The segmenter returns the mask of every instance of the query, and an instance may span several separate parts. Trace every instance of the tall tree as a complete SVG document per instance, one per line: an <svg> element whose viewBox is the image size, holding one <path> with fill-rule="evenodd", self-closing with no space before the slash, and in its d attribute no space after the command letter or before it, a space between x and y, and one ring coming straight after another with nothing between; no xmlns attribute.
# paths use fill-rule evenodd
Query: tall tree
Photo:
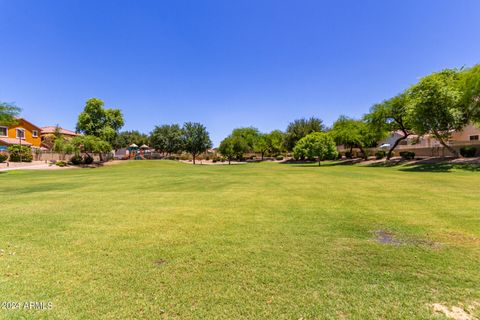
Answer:
<svg viewBox="0 0 480 320"><path fill-rule="evenodd" d="M387 155L387 159L390 159L394 150L399 144L402 141L408 138L413 133L411 124L409 123L407 115L407 95L405 92L390 99L378 104L376 104L370 109L370 113L365 116L365 121L372 126L372 130L376 130L379 137L385 136L390 133L394 133L396 132L401 133L401 136L395 140L394 144L390 147Z"/></svg>
<svg viewBox="0 0 480 320"><path fill-rule="evenodd" d="M232 159L241 157L248 149L248 147L244 139L237 136L229 136L223 140L220 144L219 149L220 154L228 159L229 165Z"/></svg>
<svg viewBox="0 0 480 320"><path fill-rule="evenodd" d="M467 116L471 121L475 122L480 123L480 65L476 65L469 69L463 70L460 75L461 77L461 87L463 91L462 103L463 103L465 107L467 112Z"/></svg>
<svg viewBox="0 0 480 320"><path fill-rule="evenodd" d="M359 148L362 154L364 159L368 159L368 155L365 149L367 148L376 146L379 136L377 131L364 121L352 119L345 116L340 116L338 120L333 125L331 132L333 138L338 145L343 145L351 150L354 148Z"/></svg>
<svg viewBox="0 0 480 320"><path fill-rule="evenodd" d="M266 140L268 148L268 152L272 155L276 155L284 151L285 148L284 143L285 139L285 135L282 131L278 130L274 130L266 135Z"/></svg>
<svg viewBox="0 0 480 320"><path fill-rule="evenodd" d="M322 160L331 159L336 158L338 154L334 140L329 133L314 132L304 137L298 141L294 149L295 158L299 158L318 159L319 167Z"/></svg>
<svg viewBox="0 0 480 320"><path fill-rule="evenodd" d="M144 144L148 145L149 143L149 139L148 135L147 135L138 131L134 130L132 131L124 131L119 133L112 144L112 147L116 150L123 148L126 148L132 144L136 144L136 145L140 146Z"/></svg>
<svg viewBox="0 0 480 320"><path fill-rule="evenodd" d="M462 129L469 121L468 111L463 101L463 93L458 70L447 69L440 72L434 73L423 78L415 85L409 89L408 119L416 133L420 135L431 134L447 149L456 156L460 154L447 143L453 132Z"/></svg>
<svg viewBox="0 0 480 320"><path fill-rule="evenodd" d="M15 117L20 113L21 109L11 103L7 103L3 102L4 103L0 103L0 124L5 125L10 125L14 123L15 121Z"/></svg>
<svg viewBox="0 0 480 320"><path fill-rule="evenodd" d="M263 162L266 151L267 153L269 148L269 147L267 139L267 134L265 134L261 133L257 135L255 141L254 140L253 151L256 153L260 153L261 155L261 159Z"/></svg>
<svg viewBox="0 0 480 320"><path fill-rule="evenodd" d="M236 137L240 138L238 139L243 139L246 144L248 148L247 152L255 152L255 145L261 134L257 128L251 127L244 127L240 128L237 128L232 131L231 136Z"/></svg>
<svg viewBox="0 0 480 320"><path fill-rule="evenodd" d="M285 146L288 151L292 151L297 141L309 134L315 132L321 132L325 130L325 126L323 124L322 120L314 117L307 119L304 118L296 120L290 123L287 128L286 133L285 142Z"/></svg>
<svg viewBox="0 0 480 320"><path fill-rule="evenodd" d="M197 123L188 122L184 124L182 129L183 133L183 142L184 150L191 154L193 158L193 164L195 164L196 156L204 152L208 149L212 147L212 143L210 139L209 134L204 125Z"/></svg>
<svg viewBox="0 0 480 320"><path fill-rule="evenodd" d="M80 132L84 134L98 137L110 143L113 143L119 131L124 126L124 121L122 113L119 109L105 109L103 100L92 98L87 101L83 112L79 115L76 128L77 132Z"/></svg>
<svg viewBox="0 0 480 320"><path fill-rule="evenodd" d="M156 126L154 130L150 133L150 140L152 147L161 152L169 154L176 153L180 152L183 147L183 133L181 127L177 124L173 124L171 125L166 125Z"/></svg>

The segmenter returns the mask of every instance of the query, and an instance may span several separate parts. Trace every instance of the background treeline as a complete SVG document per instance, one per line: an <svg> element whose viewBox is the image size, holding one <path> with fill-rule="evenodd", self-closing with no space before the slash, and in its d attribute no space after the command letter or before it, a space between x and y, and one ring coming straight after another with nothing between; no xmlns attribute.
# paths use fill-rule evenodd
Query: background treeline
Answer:
<svg viewBox="0 0 480 320"><path fill-rule="evenodd" d="M394 131L402 134L388 150L387 158L390 158L398 144L403 140L414 134L419 136L432 135L447 149L457 157L459 153L447 143L453 132L460 130L468 123L480 123L480 64L470 68L446 69L421 78L418 82L397 95L372 106L369 112L359 119L341 116L333 123L332 127L326 127L320 118L299 119L292 121L285 130L274 130L270 132L261 132L255 127L245 127L233 129L230 135L221 141L218 150L227 161L244 159L247 154L258 154L262 159L266 156L280 157L287 152L298 159L329 159L338 157L336 146L341 145L348 150L359 149L362 156L367 157L366 149L374 147ZM102 100L94 98L88 100L77 121L76 131L82 135L69 140L58 132L54 134L49 142L55 151L66 154L74 154L77 158L90 159L92 153L103 155L114 149L128 148L130 144L146 145L165 155L185 153L191 154L194 161L196 157L211 148L212 144L206 127L199 123L187 122L181 126L177 124L167 124L156 126L150 134L145 134L138 131L120 131L124 124L124 118L120 109L105 108ZM0 108L0 123L5 124L14 121L20 110L11 104L1 103Z"/></svg>

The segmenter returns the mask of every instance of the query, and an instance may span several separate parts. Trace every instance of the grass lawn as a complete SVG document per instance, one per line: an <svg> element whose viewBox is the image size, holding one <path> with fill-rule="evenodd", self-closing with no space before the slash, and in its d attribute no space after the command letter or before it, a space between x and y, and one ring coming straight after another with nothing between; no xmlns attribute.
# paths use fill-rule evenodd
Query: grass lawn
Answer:
<svg viewBox="0 0 480 320"><path fill-rule="evenodd" d="M442 167L389 168L331 165L304 165L267 163L230 166L196 166L166 161L134 161L96 169L41 171L11 171L0 175L0 301L33 301L54 303L51 310L0 310L0 318L13 319L156 319L163 318L196 319L427 319L438 317L429 305L436 303L467 308L480 302L480 171ZM480 317L480 303L472 314Z"/></svg>

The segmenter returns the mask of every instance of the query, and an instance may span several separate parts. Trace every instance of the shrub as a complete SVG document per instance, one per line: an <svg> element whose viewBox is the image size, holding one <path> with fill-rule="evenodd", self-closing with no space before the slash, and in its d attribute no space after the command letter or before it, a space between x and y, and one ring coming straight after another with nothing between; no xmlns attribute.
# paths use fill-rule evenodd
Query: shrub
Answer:
<svg viewBox="0 0 480 320"><path fill-rule="evenodd" d="M85 164L87 164L88 165L93 163L94 159L92 156L88 155L86 155L83 160Z"/></svg>
<svg viewBox="0 0 480 320"><path fill-rule="evenodd" d="M70 158L70 162L74 165L78 165L82 164L83 160L83 158L79 155L74 155L74 156Z"/></svg>
<svg viewBox="0 0 480 320"><path fill-rule="evenodd" d="M7 153L0 153L0 163L1 163L7 160L9 156L8 155Z"/></svg>
<svg viewBox="0 0 480 320"><path fill-rule="evenodd" d="M222 157L221 160L221 162L225 162L225 158Z"/></svg>
<svg viewBox="0 0 480 320"><path fill-rule="evenodd" d="M56 161L55 164L60 167L64 167L68 165L67 164L65 161Z"/></svg>
<svg viewBox="0 0 480 320"><path fill-rule="evenodd" d="M283 160L284 158L282 155L278 155L278 157L277 155L275 159L279 161Z"/></svg>
<svg viewBox="0 0 480 320"><path fill-rule="evenodd" d="M386 156L386 152L382 150L378 150L375 154L375 158L378 160L382 159Z"/></svg>
<svg viewBox="0 0 480 320"><path fill-rule="evenodd" d="M33 159L31 148L28 146L12 145L8 147L8 151L10 152L10 156L9 161L14 162L20 162L20 157L22 162L31 162Z"/></svg>
<svg viewBox="0 0 480 320"><path fill-rule="evenodd" d="M407 160L411 160L415 158L415 153L410 151L402 151L401 153L400 151L400 155L403 159Z"/></svg>
<svg viewBox="0 0 480 320"><path fill-rule="evenodd" d="M353 157L353 153L349 151L346 151L345 153L345 157L348 159L352 159Z"/></svg>
<svg viewBox="0 0 480 320"><path fill-rule="evenodd" d="M477 150L475 147L467 147L469 146L460 148L460 154L464 157L475 157Z"/></svg>

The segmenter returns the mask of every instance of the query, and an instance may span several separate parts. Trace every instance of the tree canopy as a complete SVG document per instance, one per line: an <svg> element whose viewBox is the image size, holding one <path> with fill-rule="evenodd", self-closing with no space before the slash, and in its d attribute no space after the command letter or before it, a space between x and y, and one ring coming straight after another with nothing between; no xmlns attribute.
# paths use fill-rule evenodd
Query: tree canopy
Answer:
<svg viewBox="0 0 480 320"><path fill-rule="evenodd" d="M359 148L365 160L368 156L365 148L377 146L376 145L380 137L377 130L364 121L352 119L345 116L340 116L338 120L333 125L331 132L333 138L338 145L344 145L345 148Z"/></svg>
<svg viewBox="0 0 480 320"><path fill-rule="evenodd" d="M432 134L446 148L455 155L458 156L458 152L446 143L453 131L460 130L469 122L469 114L466 106L461 85L459 71L447 69L440 72L434 73L423 78L416 84L409 89L408 116L408 120L411 124L415 132L419 135Z"/></svg>
<svg viewBox="0 0 480 320"><path fill-rule="evenodd" d="M318 159L319 166L322 160L337 158L338 154L335 142L330 133L314 132L306 136L299 140L294 148L294 154L295 158L300 159Z"/></svg>
<svg viewBox="0 0 480 320"><path fill-rule="evenodd" d="M156 126L150 135L151 146L156 150L168 154L177 153L181 151L183 147L183 133L181 127L177 124L173 124L171 125L166 125Z"/></svg>
<svg viewBox="0 0 480 320"><path fill-rule="evenodd" d="M147 145L149 144L149 139L148 135L145 134L135 130L131 131L125 131L118 133L112 144L112 147L117 150L122 148L126 148L131 145L134 144L140 146L144 144Z"/></svg>
<svg viewBox="0 0 480 320"><path fill-rule="evenodd" d="M19 115L21 109L11 103L0 102L0 124L5 125L10 125L15 122L15 117Z"/></svg>
<svg viewBox="0 0 480 320"><path fill-rule="evenodd" d="M210 139L209 134L205 126L199 123L188 122L184 124L182 129L183 133L183 146L184 150L192 155L193 159L193 164L195 164L195 160L197 155L203 153L208 149L212 147L212 143Z"/></svg>
<svg viewBox="0 0 480 320"><path fill-rule="evenodd" d="M114 143L114 142L119 130L123 127L124 123L122 112L118 109L105 109L103 100L95 98L90 98L86 103L84 110L79 115L76 127L77 132L84 133L82 134L98 137L110 143Z"/></svg>
<svg viewBox="0 0 480 320"><path fill-rule="evenodd" d="M233 136L231 135L221 141L218 151L225 157L228 159L229 165L232 159L237 158L241 158L248 148L247 144L246 144L245 140L238 136Z"/></svg>
<svg viewBox="0 0 480 320"><path fill-rule="evenodd" d="M325 130L325 126L323 124L322 120L314 117L307 119L303 118L301 119L295 120L289 124L286 131L285 142L285 146L288 151L292 151L296 144L300 139L313 132L321 132Z"/></svg>

